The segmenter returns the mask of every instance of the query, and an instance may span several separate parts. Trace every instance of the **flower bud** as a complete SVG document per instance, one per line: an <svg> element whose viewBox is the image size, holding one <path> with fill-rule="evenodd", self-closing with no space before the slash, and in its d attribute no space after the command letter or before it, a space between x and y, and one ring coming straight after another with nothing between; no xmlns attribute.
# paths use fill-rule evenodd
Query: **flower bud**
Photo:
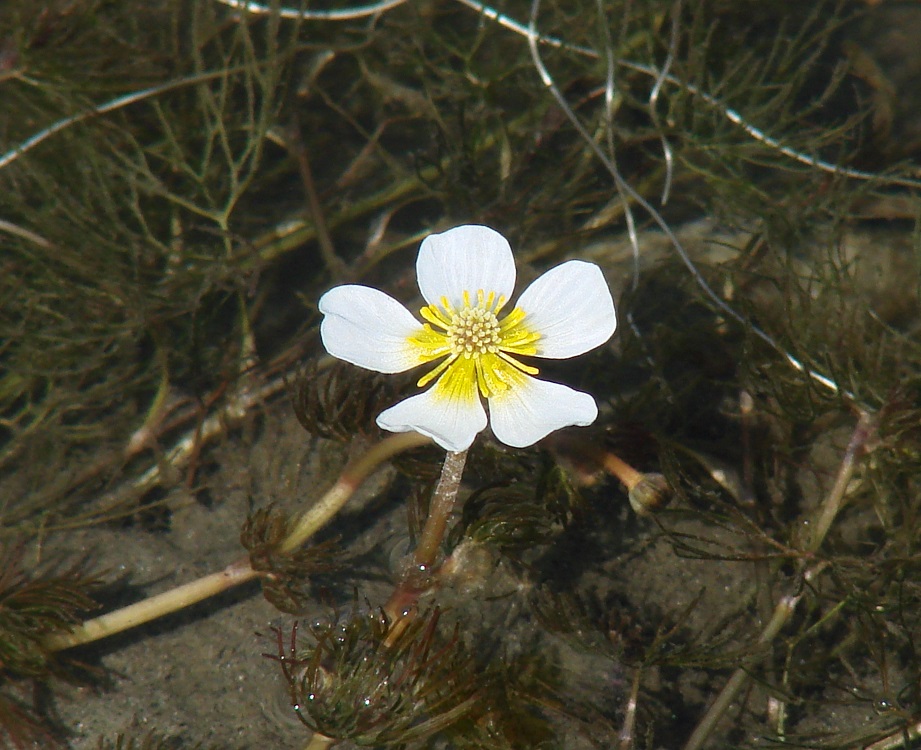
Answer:
<svg viewBox="0 0 921 750"><path fill-rule="evenodd" d="M628 496L631 507L640 516L647 516L666 506L670 502L672 494L666 478L660 473L646 473L629 489Z"/></svg>

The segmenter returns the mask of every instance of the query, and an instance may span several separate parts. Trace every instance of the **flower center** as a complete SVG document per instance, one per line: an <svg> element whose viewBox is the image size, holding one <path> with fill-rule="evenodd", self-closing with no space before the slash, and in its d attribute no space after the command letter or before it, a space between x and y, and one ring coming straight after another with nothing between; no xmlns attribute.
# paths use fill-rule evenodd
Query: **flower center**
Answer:
<svg viewBox="0 0 921 750"><path fill-rule="evenodd" d="M467 291L463 295L463 307L456 309L447 298L442 298L439 305L427 305L420 310L420 316L428 322L408 338L421 363L443 359L438 365L419 379L417 386L422 387L437 379L436 387L441 394L453 400L475 399L477 392L488 398L506 390L522 380L523 375L537 375L537 368L520 362L516 356L535 356L540 335L525 324L525 311L515 308L500 321L498 315L505 305L505 296L478 289L475 296Z"/></svg>
<svg viewBox="0 0 921 750"><path fill-rule="evenodd" d="M487 308L477 306L468 307L456 312L446 332L449 345L452 353L468 358L478 355L497 352L501 341L501 331L498 319L494 312Z"/></svg>

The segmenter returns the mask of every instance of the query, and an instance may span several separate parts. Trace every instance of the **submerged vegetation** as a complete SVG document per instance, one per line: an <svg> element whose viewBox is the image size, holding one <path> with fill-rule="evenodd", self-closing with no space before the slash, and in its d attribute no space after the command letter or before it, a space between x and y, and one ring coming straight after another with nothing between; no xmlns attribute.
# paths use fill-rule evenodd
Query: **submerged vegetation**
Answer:
<svg viewBox="0 0 921 750"><path fill-rule="evenodd" d="M921 112L874 41L899 21L921 31L921 15L867 2L518 1L436 0L421 2L262 4L219 0L7 2L0 17L0 745L120 748L203 747L215 740L203 716L198 732L154 724L87 738L60 721L54 699L65 681L107 690L106 657L85 644L257 578L279 618L257 645L207 636L225 650L248 650L283 682L286 747L611 748L797 747L908 750L921 740L921 488L921 255L918 192ZM616 297L619 327L612 343L574 363L541 363L541 374L593 394L601 413L592 428L557 432L534 447L514 451L481 435L470 450L459 500L434 558L418 566L428 520L438 512L442 452L415 434L383 437L375 417L414 389L414 377L384 379L328 360L318 342L319 295L343 281L377 286L418 310L412 263L422 237L467 222L487 224L509 237L519 264L519 291L548 266L576 257L601 265ZM308 488L256 496L212 574L152 603L116 571L96 569L86 531L119 529L129 571L133 534L171 535L174 516L191 503L221 511L222 487L211 481L217 442L276 442L269 414L296 417L318 460ZM375 470L387 463L361 545L339 511ZM259 746L265 695L238 693L253 732L240 747ZM400 551L385 561L382 539Z"/></svg>

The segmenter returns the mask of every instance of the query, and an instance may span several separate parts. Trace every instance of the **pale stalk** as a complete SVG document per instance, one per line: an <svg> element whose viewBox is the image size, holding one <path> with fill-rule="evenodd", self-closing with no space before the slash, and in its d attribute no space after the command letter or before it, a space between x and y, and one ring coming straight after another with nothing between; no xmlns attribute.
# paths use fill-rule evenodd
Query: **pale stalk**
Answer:
<svg viewBox="0 0 921 750"><path fill-rule="evenodd" d="M281 546L281 552L289 552L298 547L331 519L337 513L358 487L379 465L396 455L407 450L429 444L432 439L415 432L406 432L389 436L373 446L362 455L348 464L333 487L325 493L323 497L306 511L300 518Z"/></svg>
<svg viewBox="0 0 921 750"><path fill-rule="evenodd" d="M754 658L744 666L736 669L695 729L683 750L698 750L708 738L750 677L750 671L762 658ZM757 644L765 646L773 641L784 627L795 610L803 595L802 591L796 594L782 597L776 606L771 618L759 636ZM824 566L820 565L806 573L804 577L807 582L817 576Z"/></svg>
<svg viewBox="0 0 921 750"><path fill-rule="evenodd" d="M305 747L305 750L325 750L336 742L336 740L316 732L311 738Z"/></svg>
<svg viewBox="0 0 921 750"><path fill-rule="evenodd" d="M68 632L52 634L44 643L49 650L57 651L96 641L180 610L253 579L258 575L252 568L247 557L219 571L144 600L85 622ZM305 542L335 516L365 479L382 463L400 452L429 443L429 439L416 433L402 433L385 438L346 466L336 483L313 505L302 515L281 545L281 552L289 553Z"/></svg>
<svg viewBox="0 0 921 750"><path fill-rule="evenodd" d="M635 727L639 693L642 675L642 668L638 667L635 671L630 694L624 714L623 724L618 739L618 750L633 750L635 747Z"/></svg>
<svg viewBox="0 0 921 750"><path fill-rule="evenodd" d="M413 557L412 568L403 578L384 607L384 611L392 623L385 642L388 646L394 644L409 623L412 609L421 593L431 584L432 569L438 557L448 521L455 505L467 456L467 450L457 452L448 452L430 504L428 516Z"/></svg>
<svg viewBox="0 0 921 750"><path fill-rule="evenodd" d="M601 462L605 470L614 475L619 479L628 491L636 487L643 478L644 475L638 471L621 459L615 454L609 451L604 451L601 455Z"/></svg>
<svg viewBox="0 0 921 750"><path fill-rule="evenodd" d="M904 750L904 748L909 747L909 743L921 737L921 722L917 722L912 725L900 727L887 737L865 746L864 750Z"/></svg>
<svg viewBox="0 0 921 750"><path fill-rule="evenodd" d="M871 437L875 428L875 422L868 413L862 412L846 449L833 486L820 507L806 549L808 553L817 553L846 498L846 492L855 471L858 459ZM700 750L719 722L750 678L750 671L762 658L754 658L734 672L703 716L685 745L683 750ZM766 646L777 637L794 612L803 595L803 590L795 594L782 597L777 604L770 620L759 636L757 643ZM819 564L806 571L803 576L803 585L808 584L822 572L826 564Z"/></svg>
<svg viewBox="0 0 921 750"><path fill-rule="evenodd" d="M220 572L207 575L199 579L85 622L68 632L54 634L45 641L45 647L54 652L92 642L146 623L170 613L178 611L233 587L251 580L256 576L247 559L242 559L228 566Z"/></svg>
<svg viewBox="0 0 921 750"><path fill-rule="evenodd" d="M414 555L414 561L417 567L431 568L438 556L447 524L457 498L467 457L467 450L457 452L447 452L441 475L433 495L427 520Z"/></svg>
<svg viewBox="0 0 921 750"><path fill-rule="evenodd" d="M457 497L468 451L448 452L430 506L429 513L418 544L413 556L413 568L401 581L383 608L392 625L383 643L387 646L392 646L404 631L412 618L411 610L423 590L420 586L421 580L428 581L432 567L437 558L447 525ZM323 750L337 741L320 733L314 733L304 750ZM417 433L406 433L420 437Z"/></svg>
<svg viewBox="0 0 921 750"><path fill-rule="evenodd" d="M875 424L868 413L862 412L848 445L834 485L824 503L820 506L818 516L813 526L812 534L808 551L815 552L820 548L833 522L841 508L846 496L846 491L851 479L859 457L875 428Z"/></svg>

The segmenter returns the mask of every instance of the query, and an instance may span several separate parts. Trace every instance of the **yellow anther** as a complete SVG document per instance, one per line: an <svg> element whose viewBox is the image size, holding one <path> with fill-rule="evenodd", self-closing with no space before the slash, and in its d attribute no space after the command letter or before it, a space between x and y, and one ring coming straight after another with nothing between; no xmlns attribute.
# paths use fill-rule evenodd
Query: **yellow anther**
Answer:
<svg viewBox="0 0 921 750"><path fill-rule="evenodd" d="M458 386L462 371L475 380L475 386L485 398L517 385L526 374L537 374L537 369L518 361L515 356L536 354L540 335L523 325L526 315L521 309L515 308L500 322L497 316L507 300L505 296L479 289L473 294L465 290L462 295L463 307L455 310L446 296L440 299L440 307L433 304L422 308L420 314L429 324L411 339L420 348L420 362L426 362L445 357L437 366L417 381L420 388L438 378L438 388L450 380L452 393Z"/></svg>

